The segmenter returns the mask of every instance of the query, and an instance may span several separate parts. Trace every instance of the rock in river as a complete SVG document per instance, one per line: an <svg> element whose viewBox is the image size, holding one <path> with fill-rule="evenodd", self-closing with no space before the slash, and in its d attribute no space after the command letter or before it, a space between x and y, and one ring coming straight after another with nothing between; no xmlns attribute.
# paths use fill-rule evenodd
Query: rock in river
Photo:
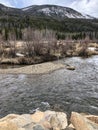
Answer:
<svg viewBox="0 0 98 130"><path fill-rule="evenodd" d="M75 67L73 66L67 66L66 69L71 70L75 70Z"/></svg>

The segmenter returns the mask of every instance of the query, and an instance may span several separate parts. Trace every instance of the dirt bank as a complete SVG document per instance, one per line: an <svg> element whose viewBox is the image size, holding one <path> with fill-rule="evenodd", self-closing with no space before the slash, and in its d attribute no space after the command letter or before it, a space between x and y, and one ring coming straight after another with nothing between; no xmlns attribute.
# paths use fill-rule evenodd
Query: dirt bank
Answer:
<svg viewBox="0 0 98 130"><path fill-rule="evenodd" d="M58 63L46 62L48 63L44 63L35 65L31 65L19 68L5 69L0 69L0 73L3 74L42 74L50 72L55 70L60 69L65 67L65 65Z"/></svg>

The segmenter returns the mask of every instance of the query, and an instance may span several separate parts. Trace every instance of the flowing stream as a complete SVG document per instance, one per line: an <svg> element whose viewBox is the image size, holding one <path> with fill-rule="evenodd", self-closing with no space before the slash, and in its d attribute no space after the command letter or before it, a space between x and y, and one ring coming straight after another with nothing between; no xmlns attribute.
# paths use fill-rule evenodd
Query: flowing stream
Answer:
<svg viewBox="0 0 98 130"><path fill-rule="evenodd" d="M73 71L65 69L60 69L48 74L38 75L25 75L21 74L17 75L4 75L0 74L0 117L2 117L8 114L13 113L19 114L26 113L33 113L35 109L44 110L50 109L54 110L67 112L68 114L72 111L83 112L85 113L96 114L98 115L98 56L94 56L89 58L84 59L77 57L69 58L58 61L64 64L67 64L72 65L76 67L76 70Z"/></svg>

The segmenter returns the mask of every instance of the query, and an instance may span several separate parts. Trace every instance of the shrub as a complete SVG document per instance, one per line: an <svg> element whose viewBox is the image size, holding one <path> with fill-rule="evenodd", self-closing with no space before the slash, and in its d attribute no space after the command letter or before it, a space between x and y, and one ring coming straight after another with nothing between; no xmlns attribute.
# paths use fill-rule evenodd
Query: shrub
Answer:
<svg viewBox="0 0 98 130"><path fill-rule="evenodd" d="M33 62L35 61L31 58L21 57L19 58L18 59L18 63L21 64L27 65L35 63Z"/></svg>

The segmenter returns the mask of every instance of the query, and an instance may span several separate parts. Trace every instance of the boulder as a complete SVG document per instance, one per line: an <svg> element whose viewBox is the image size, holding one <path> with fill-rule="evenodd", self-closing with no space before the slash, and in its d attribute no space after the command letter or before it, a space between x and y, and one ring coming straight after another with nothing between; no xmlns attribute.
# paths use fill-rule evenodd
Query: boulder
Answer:
<svg viewBox="0 0 98 130"><path fill-rule="evenodd" d="M77 130L98 130L98 125L95 123L89 120L85 117L78 113L74 112L72 112L71 117L71 122L75 128Z"/></svg>
<svg viewBox="0 0 98 130"><path fill-rule="evenodd" d="M75 129L68 127L64 130L75 130Z"/></svg>
<svg viewBox="0 0 98 130"><path fill-rule="evenodd" d="M68 127L75 129L73 125L71 123Z"/></svg>
<svg viewBox="0 0 98 130"><path fill-rule="evenodd" d="M44 112L37 111L37 113L36 111L33 115L32 113L32 118L33 122L38 123L42 121L44 117Z"/></svg>
<svg viewBox="0 0 98 130"><path fill-rule="evenodd" d="M58 130L63 129L65 129L68 124L67 123L67 115L65 113L61 112L49 111L43 112L37 111L36 113L32 115L32 119L34 123L36 123L40 124L46 128L46 129L50 129L53 128L53 130L57 130L58 128Z"/></svg>
<svg viewBox="0 0 98 130"><path fill-rule="evenodd" d="M18 129L17 125L9 121L2 121L4 122L0 122L0 130L18 130Z"/></svg>
<svg viewBox="0 0 98 130"><path fill-rule="evenodd" d="M74 126L71 124L64 130L75 130Z"/></svg>
<svg viewBox="0 0 98 130"><path fill-rule="evenodd" d="M75 70L75 67L73 66L67 66L66 69L71 70Z"/></svg>
<svg viewBox="0 0 98 130"><path fill-rule="evenodd" d="M52 127L50 123L51 122L45 121L41 121L43 122L39 123L47 129L51 129Z"/></svg>
<svg viewBox="0 0 98 130"><path fill-rule="evenodd" d="M22 127L27 126L25 125L29 124L33 122L31 116L32 115L27 114L21 115L16 118L15 118L12 120L10 121L16 124L17 126L21 128Z"/></svg>
<svg viewBox="0 0 98 130"><path fill-rule="evenodd" d="M65 113L61 112L50 111L46 111L45 114L45 120L48 121L53 129L53 130L57 130L58 128L58 130L65 129L67 126L68 125L67 120L67 115Z"/></svg>
<svg viewBox="0 0 98 130"><path fill-rule="evenodd" d="M44 127L38 124L34 126L32 130L46 130Z"/></svg>
<svg viewBox="0 0 98 130"><path fill-rule="evenodd" d="M0 119L0 122L5 121L13 120L14 119L20 116L16 114L11 114L7 115L7 116Z"/></svg>
<svg viewBox="0 0 98 130"><path fill-rule="evenodd" d="M26 130L33 130L33 128L35 124L33 123L32 123L25 125L23 128Z"/></svg>
<svg viewBox="0 0 98 130"><path fill-rule="evenodd" d="M86 115L85 117L95 123L98 124L98 116L92 115Z"/></svg>
<svg viewBox="0 0 98 130"><path fill-rule="evenodd" d="M65 113L61 112L50 111L42 112L38 111L32 115L28 114L19 115L13 114L11 114L1 119L0 120L0 130L51 130L49 129L56 130L60 130L64 129L68 126L67 119L67 115Z"/></svg>
<svg viewBox="0 0 98 130"><path fill-rule="evenodd" d="M31 117L32 116L28 114L20 115L11 114L1 119L0 120L0 130L25 130L24 127L29 124L33 122Z"/></svg>
<svg viewBox="0 0 98 130"><path fill-rule="evenodd" d="M18 130L26 130L23 128L18 128ZM28 130L29 130L29 129L28 128Z"/></svg>

